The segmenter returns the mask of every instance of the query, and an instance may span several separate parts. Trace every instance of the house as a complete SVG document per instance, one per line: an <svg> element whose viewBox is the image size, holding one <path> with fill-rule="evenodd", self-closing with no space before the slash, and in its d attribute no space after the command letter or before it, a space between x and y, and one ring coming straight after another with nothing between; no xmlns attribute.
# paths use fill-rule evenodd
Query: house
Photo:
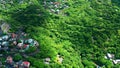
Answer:
<svg viewBox="0 0 120 68"><path fill-rule="evenodd" d="M10 3L10 4L14 4L15 3L11 0Z"/></svg>
<svg viewBox="0 0 120 68"><path fill-rule="evenodd" d="M29 39L27 40L29 44L33 43L35 41L33 39Z"/></svg>
<svg viewBox="0 0 120 68"><path fill-rule="evenodd" d="M60 2L54 2L55 5L60 5Z"/></svg>
<svg viewBox="0 0 120 68"><path fill-rule="evenodd" d="M39 46L39 43L36 41L34 41L34 45L37 46Z"/></svg>
<svg viewBox="0 0 120 68"><path fill-rule="evenodd" d="M9 46L9 42L5 41L3 43L2 41L2 46L7 47Z"/></svg>
<svg viewBox="0 0 120 68"><path fill-rule="evenodd" d="M6 60L6 64L5 67L8 68L14 68L14 62L12 57L10 56L8 56Z"/></svg>
<svg viewBox="0 0 120 68"><path fill-rule="evenodd" d="M49 62L50 60L50 58L45 58L45 61Z"/></svg>
<svg viewBox="0 0 120 68"><path fill-rule="evenodd" d="M59 63L62 63L63 62L63 58L61 57L58 59Z"/></svg>
<svg viewBox="0 0 120 68"><path fill-rule="evenodd" d="M10 28L9 24L5 23L4 22L1 26L1 30L5 33L7 33L8 32Z"/></svg>
<svg viewBox="0 0 120 68"><path fill-rule="evenodd" d="M17 41L13 41L13 45L17 45Z"/></svg>
<svg viewBox="0 0 120 68"><path fill-rule="evenodd" d="M18 36L14 33L12 33L11 36L11 38L16 38Z"/></svg>
<svg viewBox="0 0 120 68"><path fill-rule="evenodd" d="M4 55L2 54L0 54L0 57Z"/></svg>
<svg viewBox="0 0 120 68"><path fill-rule="evenodd" d="M113 60L114 58L114 54L107 53L106 58L107 56L107 59Z"/></svg>
<svg viewBox="0 0 120 68"><path fill-rule="evenodd" d="M27 39L26 41L25 39L25 44L29 44L31 46L35 45L34 44L34 40L32 39Z"/></svg>
<svg viewBox="0 0 120 68"><path fill-rule="evenodd" d="M9 37L8 35L4 35L3 37L2 35L2 39L6 41L7 39L8 41Z"/></svg>
<svg viewBox="0 0 120 68"><path fill-rule="evenodd" d="M18 48L22 49L22 48L24 44L22 43L18 43L17 46Z"/></svg>
<svg viewBox="0 0 120 68"><path fill-rule="evenodd" d="M0 42L2 42L3 41L1 37L0 38Z"/></svg>
<svg viewBox="0 0 120 68"><path fill-rule="evenodd" d="M51 12L55 12L55 10L54 9L50 9Z"/></svg>
<svg viewBox="0 0 120 68"><path fill-rule="evenodd" d="M2 65L3 67L1 60L0 62L0 68L2 68Z"/></svg>
<svg viewBox="0 0 120 68"><path fill-rule="evenodd" d="M25 61L23 63L22 61L22 65L25 67L23 68L29 68L30 66L30 62L26 61Z"/></svg>
<svg viewBox="0 0 120 68"><path fill-rule="evenodd" d="M60 55L57 55L57 61L58 63L62 63L63 59Z"/></svg>
<svg viewBox="0 0 120 68"><path fill-rule="evenodd" d="M16 61L15 68L29 68L30 66L30 62L26 61L19 60L21 61L17 62Z"/></svg>
<svg viewBox="0 0 120 68"><path fill-rule="evenodd" d="M36 40L32 39L27 39L29 40L26 40L29 45L30 43L30 46L39 46L39 44Z"/></svg>
<svg viewBox="0 0 120 68"><path fill-rule="evenodd" d="M97 65L97 68L103 68L101 67Z"/></svg>
<svg viewBox="0 0 120 68"><path fill-rule="evenodd" d="M50 58L45 58L44 61L45 64L49 64L51 60Z"/></svg>
<svg viewBox="0 0 120 68"><path fill-rule="evenodd" d="M60 13L60 10L58 8L55 13L58 14Z"/></svg>
<svg viewBox="0 0 120 68"><path fill-rule="evenodd" d="M115 64L119 64L118 63L120 64L120 59L116 59L118 60L113 60L114 65Z"/></svg>
<svg viewBox="0 0 120 68"><path fill-rule="evenodd" d="M23 48L27 50L29 49L29 45L28 44L24 44Z"/></svg>
<svg viewBox="0 0 120 68"><path fill-rule="evenodd" d="M50 1L51 6L52 4L54 3Z"/></svg>
<svg viewBox="0 0 120 68"><path fill-rule="evenodd" d="M49 62L44 62L45 64L49 64Z"/></svg>
<svg viewBox="0 0 120 68"><path fill-rule="evenodd" d="M113 64L118 64L119 63L120 65L120 59L116 59L114 60L115 55L114 54L106 53L108 54L104 57L107 59L112 60Z"/></svg>
<svg viewBox="0 0 120 68"><path fill-rule="evenodd" d="M12 63L13 62L13 58L10 56L8 56L6 60L7 63Z"/></svg>

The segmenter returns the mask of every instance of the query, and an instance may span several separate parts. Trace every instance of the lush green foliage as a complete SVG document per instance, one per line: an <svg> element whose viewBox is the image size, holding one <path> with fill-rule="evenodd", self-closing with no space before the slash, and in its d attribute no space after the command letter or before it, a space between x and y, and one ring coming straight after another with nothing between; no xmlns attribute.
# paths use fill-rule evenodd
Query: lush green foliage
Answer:
<svg viewBox="0 0 120 68"><path fill-rule="evenodd" d="M11 24L13 32L14 31L18 29L18 28L23 27L26 32L30 33L30 36L34 38L38 41L39 41L40 47L40 52L34 56L25 58L31 62L31 68L82 68L95 68L96 64L100 66L102 66L106 68L112 68L112 67L116 68L120 67L120 65L113 65L111 61L104 59L105 54L109 52L110 53L114 53L116 56L116 58L120 58L120 53L119 55L120 49L120 19L120 1L118 0L70 0L66 3L69 5L69 8L63 9L61 13L60 14L56 14L49 12L47 8L46 10L43 6L43 1L31 0L28 2L27 0L20 4L15 1L12 5L8 3L5 4L6 8L0 8L1 15L0 16L1 19L6 21ZM64 59L62 64L61 64L56 61L56 54L60 54ZM47 57L49 57L52 59L49 65L47 65L43 63L43 59ZM18 54L17 57L21 58Z"/></svg>

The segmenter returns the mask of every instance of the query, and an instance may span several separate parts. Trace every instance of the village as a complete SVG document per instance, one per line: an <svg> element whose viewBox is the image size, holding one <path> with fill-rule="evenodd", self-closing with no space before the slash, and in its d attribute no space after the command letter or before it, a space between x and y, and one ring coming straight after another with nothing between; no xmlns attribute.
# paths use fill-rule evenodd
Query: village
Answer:
<svg viewBox="0 0 120 68"><path fill-rule="evenodd" d="M61 2L57 1L53 1L45 0L43 2L43 8L44 6L46 10L47 8L49 12L56 14L60 14L61 13L63 9L68 8L69 8L69 6L67 2L67 0L62 0ZM1 5L0 6L4 9L6 9L6 6L4 4L8 3L12 5L13 3L14 5L14 1L12 1L12 0L7 2L3 0L0 0ZM23 4L24 0L18 0L19 4ZM32 2L29 2L30 5Z"/></svg>
<svg viewBox="0 0 120 68"><path fill-rule="evenodd" d="M66 0L61 1L63 2L53 1L46 1L46 0L43 2L43 6L47 9L48 9L49 12L56 14L60 14L65 8L69 8L69 6Z"/></svg>
<svg viewBox="0 0 120 68"><path fill-rule="evenodd" d="M1 57L0 59L0 68L3 68L1 67L6 68L29 68L30 66L30 62L26 60L25 61L21 60L20 60L16 62L13 60L15 59L13 59L16 54L17 53L23 56L23 57L36 54L36 53L33 52L25 53L27 51L31 48L34 47L35 49L35 51L39 51L38 47L39 45L39 43L35 40L31 38L28 38L27 34L25 32L19 31L15 33L10 33L8 32L10 28L10 27L7 23L3 23L1 26L0 31L0 57ZM4 61L1 61L2 59L1 58L3 57L7 59L3 62Z"/></svg>
<svg viewBox="0 0 120 68"><path fill-rule="evenodd" d="M30 39L27 33L21 31L21 30L15 33L12 33L8 32L10 28L9 24L5 23L3 23L2 25L1 23L0 36L0 68L30 68L30 64L31 64L30 62L24 59L18 60L16 62L15 58L19 58L21 56L25 58L27 58L29 56L33 56L39 52L40 51L39 48L39 43L35 40L31 38ZM62 56L58 54L56 57L56 62L60 64L64 61L63 60ZM43 59L43 63L49 65L51 60L51 58L49 57L47 57ZM30 48L33 48L31 49L35 51L31 51L30 52ZM21 55L19 57L15 56L17 55ZM5 59L5 61L1 60L4 59Z"/></svg>

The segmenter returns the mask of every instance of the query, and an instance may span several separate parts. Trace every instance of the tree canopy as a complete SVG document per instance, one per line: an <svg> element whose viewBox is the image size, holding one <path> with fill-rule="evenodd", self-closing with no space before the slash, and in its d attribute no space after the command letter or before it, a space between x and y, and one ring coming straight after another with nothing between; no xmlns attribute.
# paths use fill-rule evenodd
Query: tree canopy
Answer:
<svg viewBox="0 0 120 68"><path fill-rule="evenodd" d="M39 41L40 47L40 52L34 56L31 56L27 58L26 59L30 61L32 66L30 67L33 68L83 68L95 68L97 65L102 67L102 66L106 68L112 68L120 67L120 65L119 64L115 65L109 60L103 59L107 52L108 53L112 53L116 55L116 59L118 58L119 60L120 56L120 53L119 55L120 49L120 20L120 1L118 0L50 0L52 1L46 0L40 0L42 1L36 0L29 0L31 1L26 0L22 0L18 1L12 0L10 1L6 0L4 5L1 1L0 14L0 19L5 21L11 24L12 29L10 30L14 31L22 27L22 29L23 27L25 32L29 33L31 37L37 39L35 40ZM61 64L57 62L56 58L59 53L62 56L63 60ZM52 58L51 59L50 64L44 64L43 59L48 57ZM55 7L56 4L62 5L59 7L60 6ZM19 55L17 55L18 59L21 58ZM13 1L13 3L10 2Z"/></svg>

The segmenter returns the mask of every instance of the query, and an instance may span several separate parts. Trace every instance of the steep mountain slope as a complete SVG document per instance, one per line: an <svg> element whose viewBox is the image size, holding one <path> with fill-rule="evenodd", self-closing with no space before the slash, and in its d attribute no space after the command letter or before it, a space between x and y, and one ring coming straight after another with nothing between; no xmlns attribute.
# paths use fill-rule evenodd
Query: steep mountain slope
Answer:
<svg viewBox="0 0 120 68"><path fill-rule="evenodd" d="M60 10L60 13L56 13L50 12L50 9L54 9L49 7L47 8L42 6L44 5L43 1L31 0L28 4L27 0L19 4L16 1L13 5L6 3L5 5L7 6L6 9L1 8L1 18L10 23L13 28L13 32L14 31L21 26L25 28L24 31L30 33L30 36L38 40L40 44L40 53L35 55L36 56L31 56L27 58L26 59L30 61L32 66L30 67L33 68L45 68L43 67L50 68L95 68L98 64L98 66L102 66L106 68L110 68L114 67L116 68L120 67L119 65L114 65L111 60L107 60L103 57L108 53L112 53L116 55L115 58L120 58L119 50L120 46L120 39L119 41L120 35L120 19L119 21L120 15L120 10L119 1L117 0L69 0L64 4L66 4L70 7L62 9L57 8L53 10ZM51 59L50 64L44 64L43 59L48 57L52 58ZM57 60L57 55L60 54L62 57L64 62L60 63ZM61 0L57 1L61 3Z"/></svg>

